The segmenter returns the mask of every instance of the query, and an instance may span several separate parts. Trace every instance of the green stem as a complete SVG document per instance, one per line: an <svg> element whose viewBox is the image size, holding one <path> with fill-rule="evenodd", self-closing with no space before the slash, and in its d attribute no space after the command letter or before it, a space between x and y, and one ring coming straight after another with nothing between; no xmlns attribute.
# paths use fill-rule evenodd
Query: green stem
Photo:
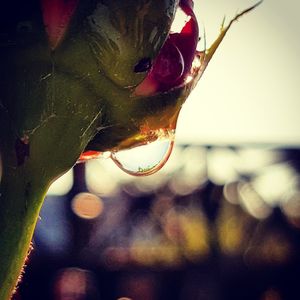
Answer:
<svg viewBox="0 0 300 300"><path fill-rule="evenodd" d="M74 87L74 103L72 104L64 99L59 99L55 102L50 95L45 106L52 107L50 111L44 109L39 117L40 121L31 123L32 119L37 115L33 106L28 108L27 116L23 117L32 125L30 132L17 116L14 120L12 111L22 110L17 104L18 98L16 100L16 106L9 110L0 103L0 153L2 164L2 178L0 178L0 300L8 300L11 296L18 279L26 258L35 226L47 189L52 181L70 169L76 162L80 154L97 131L97 120L101 111L99 101L92 101L83 104L76 98L85 99L85 88L76 87L73 81L56 75L53 86L60 83L57 77L68 86ZM64 93L62 88L60 95Z"/></svg>
<svg viewBox="0 0 300 300"><path fill-rule="evenodd" d="M16 133L14 123L9 119L9 115L0 107L0 153L2 165L2 176L0 180L0 300L6 300L10 299L21 272L29 250L31 241L40 210L48 188L52 181L60 176L72 167L95 131L93 121L94 117L84 119L81 114L89 115L89 111L82 109L80 113L75 115L69 125L65 123L64 118L59 117L37 128L31 136L24 135L20 138ZM95 107L91 106L91 110Z"/></svg>
<svg viewBox="0 0 300 300"><path fill-rule="evenodd" d="M4 165L2 178L0 186L0 274L0 300L6 300L10 298L14 290L28 253L33 233L39 213L45 194L47 188L45 184L35 182L28 174L24 168L18 168L6 167Z"/></svg>

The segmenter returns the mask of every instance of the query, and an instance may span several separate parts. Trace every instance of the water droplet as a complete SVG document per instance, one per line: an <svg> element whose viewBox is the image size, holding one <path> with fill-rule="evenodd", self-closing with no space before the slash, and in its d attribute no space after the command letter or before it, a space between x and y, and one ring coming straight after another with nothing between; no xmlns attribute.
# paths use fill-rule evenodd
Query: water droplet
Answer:
<svg viewBox="0 0 300 300"><path fill-rule="evenodd" d="M174 130L161 130L156 133L157 137L155 141L151 142L147 142L146 144L133 148L127 150L123 150L111 153L111 158L116 164L119 167L125 172L131 175L138 176L145 176L150 175L157 172L164 166L168 159L172 151L174 143Z"/></svg>

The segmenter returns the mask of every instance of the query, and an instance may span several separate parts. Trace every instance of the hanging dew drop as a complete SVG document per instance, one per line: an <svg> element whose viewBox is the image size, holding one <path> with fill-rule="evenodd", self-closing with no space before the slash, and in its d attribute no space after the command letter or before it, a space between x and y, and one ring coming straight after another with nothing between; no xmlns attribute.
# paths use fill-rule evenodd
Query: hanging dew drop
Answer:
<svg viewBox="0 0 300 300"><path fill-rule="evenodd" d="M111 159L115 162L117 166L125 172L131 175L136 176L145 176L153 174L160 170L164 166L171 154L173 148L174 142L174 133L169 131L165 131L163 136L161 136L156 140L140 146L126 150L123 150L111 153Z"/></svg>
<svg viewBox="0 0 300 300"><path fill-rule="evenodd" d="M124 150L116 150L103 152L91 150L83 152L77 162L78 163L85 162L89 160L96 159L111 158L114 163L123 171L128 174L135 176L145 176L153 174L160 170L166 163L172 152L174 144L175 130L173 129L162 129L150 130L143 138L145 142L144 143L132 148Z"/></svg>
<svg viewBox="0 0 300 300"><path fill-rule="evenodd" d="M163 141L159 140L148 144L127 150L112 153L111 158L116 164L117 166L125 172L131 175L138 176L145 176L150 175L157 172L164 166L168 159L172 151L174 141L167 140Z"/></svg>

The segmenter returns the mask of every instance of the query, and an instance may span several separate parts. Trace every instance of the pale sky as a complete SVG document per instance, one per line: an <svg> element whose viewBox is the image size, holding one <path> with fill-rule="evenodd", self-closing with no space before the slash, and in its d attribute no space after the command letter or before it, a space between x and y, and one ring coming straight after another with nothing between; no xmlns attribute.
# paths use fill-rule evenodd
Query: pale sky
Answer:
<svg viewBox="0 0 300 300"><path fill-rule="evenodd" d="M299 30L300 26L300 0L266 0L256 10L241 18L230 30L209 65L197 87L190 96L183 108L178 122L176 142L188 143L193 142L201 144L272 143L288 146L293 145L300 145L300 38ZM228 20L238 12L256 2L245 0L194 0L196 13L201 27L205 26L208 46L217 35L224 14Z"/></svg>

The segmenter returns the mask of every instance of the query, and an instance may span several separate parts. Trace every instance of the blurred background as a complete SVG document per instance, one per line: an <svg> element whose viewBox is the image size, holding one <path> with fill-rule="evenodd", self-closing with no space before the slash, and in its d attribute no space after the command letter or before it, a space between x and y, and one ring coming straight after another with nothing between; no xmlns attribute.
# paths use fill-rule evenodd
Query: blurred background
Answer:
<svg viewBox="0 0 300 300"><path fill-rule="evenodd" d="M300 48L300 20L299 16L300 4L298 0L264 0L262 4L254 11L240 18L238 22L233 25L220 46L193 93L182 109L177 130L177 139L186 143L216 144L267 143L294 146L298 146L300 141L300 124L299 120L300 104L299 98L300 92L300 62L299 58ZM221 21L226 17L225 24L240 11L257 2L252 0L195 0L195 10L197 14L200 27L205 28L207 45L211 44L219 32Z"/></svg>
<svg viewBox="0 0 300 300"><path fill-rule="evenodd" d="M41 212L33 242L33 248L15 300L49 299L54 300L83 300L90 299L113 300L225 300L229 299L274 300L300 299L300 287L298 281L300 274L300 124L299 78L300 62L298 55L300 48L298 12L300 5L296 0L266 0L255 11L241 18L231 29L215 55L201 80L183 108L179 118L174 149L168 162L162 170L149 177L134 177L123 172L109 159L92 160L84 164L79 164L52 185ZM217 35L224 15L228 21L238 12L255 2L244 0L195 0L195 10L209 45ZM135 169L147 164L147 152L142 156L136 155ZM160 149L155 157L159 161L165 152Z"/></svg>

